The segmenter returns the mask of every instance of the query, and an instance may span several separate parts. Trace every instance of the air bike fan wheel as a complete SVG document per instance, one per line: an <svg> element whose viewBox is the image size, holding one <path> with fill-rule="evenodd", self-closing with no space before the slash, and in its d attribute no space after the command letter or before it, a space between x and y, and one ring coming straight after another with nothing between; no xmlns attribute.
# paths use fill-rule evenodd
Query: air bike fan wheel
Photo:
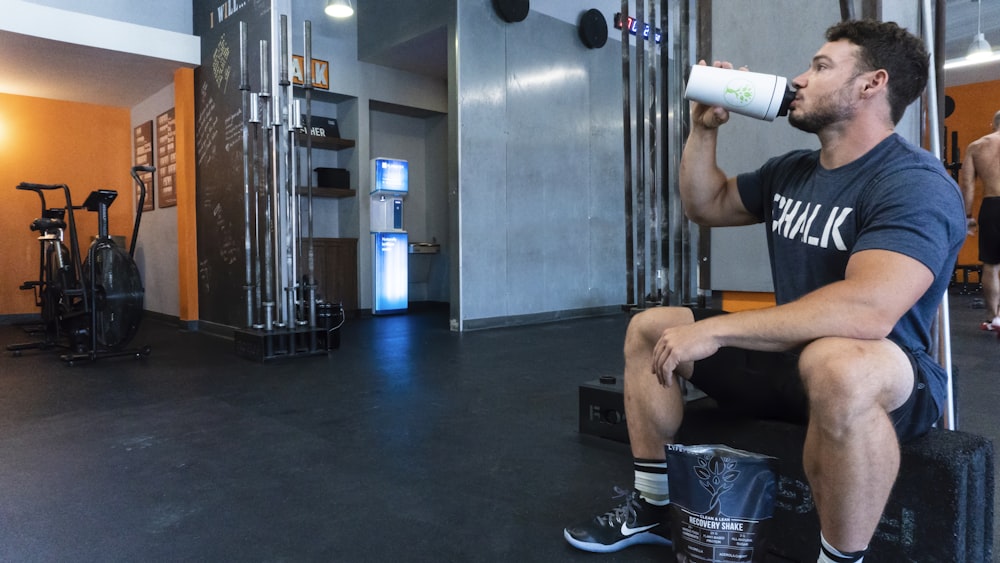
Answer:
<svg viewBox="0 0 1000 563"><path fill-rule="evenodd" d="M95 339L99 345L109 350L119 350L128 344L137 332L143 311L144 292L138 268L128 252L118 246L110 239L99 239L92 245L83 269L85 276L93 276L85 282L93 289L93 302Z"/></svg>

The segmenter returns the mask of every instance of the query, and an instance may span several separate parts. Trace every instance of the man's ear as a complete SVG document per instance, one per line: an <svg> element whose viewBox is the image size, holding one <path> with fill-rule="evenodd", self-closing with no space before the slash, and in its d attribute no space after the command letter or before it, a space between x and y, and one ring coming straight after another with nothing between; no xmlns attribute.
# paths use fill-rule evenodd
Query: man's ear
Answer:
<svg viewBox="0 0 1000 563"><path fill-rule="evenodd" d="M867 79L863 84L861 94L863 98L868 98L887 88L888 81L889 77L888 72L884 69L879 69L868 73Z"/></svg>

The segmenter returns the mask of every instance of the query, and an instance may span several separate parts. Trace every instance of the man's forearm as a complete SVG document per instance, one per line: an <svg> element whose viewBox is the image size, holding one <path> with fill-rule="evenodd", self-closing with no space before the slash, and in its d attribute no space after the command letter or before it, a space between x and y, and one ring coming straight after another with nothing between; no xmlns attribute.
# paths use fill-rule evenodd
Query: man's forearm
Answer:
<svg viewBox="0 0 1000 563"><path fill-rule="evenodd" d="M704 225L712 225L711 213L726 189L727 176L718 166L716 158L717 129L707 129L696 125L692 130L683 150L680 166L679 185L681 198L686 215L694 222Z"/></svg>
<svg viewBox="0 0 1000 563"><path fill-rule="evenodd" d="M851 296L846 288L838 288L834 283L819 294L811 294L791 303L769 308L739 312L706 319L702 322L711 325L704 327L713 335L720 346L729 346L762 351L785 351L797 348L822 337L841 337L867 340L885 337L888 331L868 325L864 319L877 316L869 304L863 303Z"/></svg>
<svg viewBox="0 0 1000 563"><path fill-rule="evenodd" d="M855 267L850 266L847 279L824 286L793 302L775 307L712 317L701 322L710 324L704 327L720 346L733 346L756 350L777 351L792 349L823 337L839 337L868 340L885 338L903 315L922 296L933 281L933 274L926 267L915 260L889 251L870 250L856 254L852 260L862 263ZM880 273L882 264L896 270L889 274Z"/></svg>

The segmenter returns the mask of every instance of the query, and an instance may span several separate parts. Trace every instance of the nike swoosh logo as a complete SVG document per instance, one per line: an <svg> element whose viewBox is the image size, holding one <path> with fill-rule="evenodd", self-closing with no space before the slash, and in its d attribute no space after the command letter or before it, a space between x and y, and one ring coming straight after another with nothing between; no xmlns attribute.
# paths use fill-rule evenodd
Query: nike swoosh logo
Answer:
<svg viewBox="0 0 1000 563"><path fill-rule="evenodd" d="M659 523L655 523L651 525L635 528L630 528L627 523L628 522L623 522L620 530L623 535L627 537L641 532L647 531L659 525Z"/></svg>

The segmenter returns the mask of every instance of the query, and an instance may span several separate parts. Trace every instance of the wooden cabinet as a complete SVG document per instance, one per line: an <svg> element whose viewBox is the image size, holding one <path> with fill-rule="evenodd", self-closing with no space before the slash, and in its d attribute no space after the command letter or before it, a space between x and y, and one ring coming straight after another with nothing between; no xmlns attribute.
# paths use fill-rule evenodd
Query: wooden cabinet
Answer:
<svg viewBox="0 0 1000 563"><path fill-rule="evenodd" d="M320 298L333 303L342 302L346 318L358 317L358 238L316 238L314 242L314 250L315 270Z"/></svg>

